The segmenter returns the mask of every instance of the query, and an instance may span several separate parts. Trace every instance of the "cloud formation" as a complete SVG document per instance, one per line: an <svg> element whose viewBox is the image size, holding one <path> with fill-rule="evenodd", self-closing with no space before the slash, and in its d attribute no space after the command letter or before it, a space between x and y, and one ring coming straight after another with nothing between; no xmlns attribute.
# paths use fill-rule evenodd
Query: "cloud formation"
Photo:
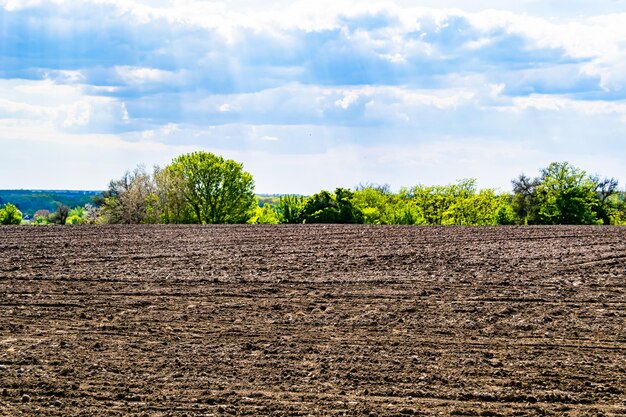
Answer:
<svg viewBox="0 0 626 417"><path fill-rule="evenodd" d="M397 187L433 178L436 183L471 175L479 176L485 184L506 188L509 179L521 170L535 169L554 159L569 160L591 170L620 165L619 151L625 151L626 113L626 14L615 13L616 1L599 2L595 9L608 14L590 16L583 1L571 5L583 15L555 16L550 2L522 1L511 10L498 10L499 3L486 0L468 10L461 1L438 2L446 7L415 8L407 1L380 3L359 2L279 3L261 10L257 3L241 0L229 3L194 0L148 1L95 0L76 3L68 0L0 0L0 21L3 33L0 49L0 123L4 130L1 140L17 154L25 142L38 142L44 127L67 148L69 136L93 144L93 135L106 135L115 146L126 143L141 163L162 162L182 149L205 149L238 157L259 170L253 173L265 192L310 192L333 185L332 178L386 181ZM326 183L307 173L297 189L299 178L272 189L272 180L293 167L283 157L315 170L315 161L327 166L342 152L347 152L337 172ZM3 160L0 187L38 187L36 182L14 185L7 177L17 166ZM98 159L85 153L86 158L121 169L119 161ZM93 175L91 188L102 188L107 182ZM139 150L151 148L149 158ZM500 171L484 171L485 164ZM27 167L19 178L29 178ZM273 163L258 164L256 157Z"/></svg>

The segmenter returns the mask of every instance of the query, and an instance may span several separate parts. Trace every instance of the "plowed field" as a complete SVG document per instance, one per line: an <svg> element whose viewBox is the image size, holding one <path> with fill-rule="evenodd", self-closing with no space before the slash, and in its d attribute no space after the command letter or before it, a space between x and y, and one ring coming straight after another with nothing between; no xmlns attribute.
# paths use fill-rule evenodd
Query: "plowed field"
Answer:
<svg viewBox="0 0 626 417"><path fill-rule="evenodd" d="M626 229L606 227L470 228L332 226L244 226L0 227L0 416L133 416L282 415L288 416L390 415L544 415L567 416L626 415Z"/></svg>

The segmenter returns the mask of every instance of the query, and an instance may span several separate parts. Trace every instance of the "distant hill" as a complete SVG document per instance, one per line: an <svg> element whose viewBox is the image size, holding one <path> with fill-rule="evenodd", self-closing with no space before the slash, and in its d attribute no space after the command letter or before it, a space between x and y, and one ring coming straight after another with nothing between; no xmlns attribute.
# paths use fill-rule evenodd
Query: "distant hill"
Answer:
<svg viewBox="0 0 626 417"><path fill-rule="evenodd" d="M0 190L0 206L10 202L19 208L25 218L32 218L35 212L39 210L48 210L52 212L57 208L59 204L63 204L71 208L84 205L92 202L93 197L102 193L102 191L84 191L62 190Z"/></svg>

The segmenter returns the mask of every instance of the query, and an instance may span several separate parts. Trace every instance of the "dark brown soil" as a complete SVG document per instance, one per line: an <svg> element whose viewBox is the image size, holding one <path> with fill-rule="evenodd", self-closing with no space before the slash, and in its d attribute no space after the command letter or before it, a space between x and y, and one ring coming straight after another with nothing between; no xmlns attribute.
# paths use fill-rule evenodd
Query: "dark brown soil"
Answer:
<svg viewBox="0 0 626 417"><path fill-rule="evenodd" d="M593 416L626 414L626 229L607 227L492 228L335 226L91 227L0 227L0 416L169 416L246 415L333 416L338 415Z"/></svg>

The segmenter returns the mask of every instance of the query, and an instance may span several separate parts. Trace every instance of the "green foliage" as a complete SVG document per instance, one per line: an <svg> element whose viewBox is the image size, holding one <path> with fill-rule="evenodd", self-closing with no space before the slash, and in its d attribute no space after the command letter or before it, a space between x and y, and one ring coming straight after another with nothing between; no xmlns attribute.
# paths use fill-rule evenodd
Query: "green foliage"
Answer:
<svg viewBox="0 0 626 417"><path fill-rule="evenodd" d="M455 190L454 186L432 186L416 185L411 191L412 196L422 215L426 224L433 225L443 225L445 220L450 224L454 224L449 217L445 215L446 212L454 202L455 198Z"/></svg>
<svg viewBox="0 0 626 417"><path fill-rule="evenodd" d="M18 225L22 223L22 213L14 204L8 203L0 208L0 225Z"/></svg>
<svg viewBox="0 0 626 417"><path fill-rule="evenodd" d="M589 178L596 185L594 190L599 202L596 207L597 216L603 224L620 224L619 218L624 208L620 209L620 194L623 198L624 193L618 192L618 181L613 178L609 178L601 179L595 175Z"/></svg>
<svg viewBox="0 0 626 417"><path fill-rule="evenodd" d="M610 224L617 225L626 225L626 192L617 192L605 200L605 207L609 220Z"/></svg>
<svg viewBox="0 0 626 417"><path fill-rule="evenodd" d="M363 213L363 222L366 224L382 224L382 218L387 206L387 196L381 188L371 185L359 187L354 193L353 204Z"/></svg>
<svg viewBox="0 0 626 417"><path fill-rule="evenodd" d="M306 199L301 215L305 223L334 223L338 215L338 209L337 204L333 197L329 192L324 190Z"/></svg>
<svg viewBox="0 0 626 417"><path fill-rule="evenodd" d="M44 209L34 212L33 224L134 223L239 223L266 224L289 223L346 223L424 225L497 225L520 224L626 224L626 192L619 192L616 179L592 176L566 162L556 162L543 169L538 177L531 178L523 174L513 180L513 194L499 194L493 189L478 190L475 179L465 179L453 184L428 186L420 185L394 193L386 186L368 185L360 186L354 191L339 187L333 193L322 191L309 197L294 195L254 195L252 176L243 170L242 164L205 152L197 152L179 156L163 169L156 167L152 175L142 167L126 172L121 179L111 181L108 190L93 200L98 207L88 204L71 209L66 205L58 203L53 214ZM2 222L16 222L19 205L7 205L0 212Z"/></svg>
<svg viewBox="0 0 626 417"><path fill-rule="evenodd" d="M596 184L587 175L584 171L572 166L568 162L560 163L555 162L543 170L536 190L539 204L539 216L542 224L593 224L598 223L596 209L599 202L595 193Z"/></svg>
<svg viewBox="0 0 626 417"><path fill-rule="evenodd" d="M344 188L336 188L334 198L336 202L338 211L337 222L338 223L352 224L363 223L363 216L360 210L354 206L352 202L353 196L353 192Z"/></svg>
<svg viewBox="0 0 626 417"><path fill-rule="evenodd" d="M86 223L85 217L86 211L85 207L76 207L69 210L67 218L64 224L73 225L77 225Z"/></svg>
<svg viewBox="0 0 626 417"><path fill-rule="evenodd" d="M256 205L254 190L254 182L251 175L243 170L243 164L206 152L196 152L177 157L165 170L172 179L180 184L182 195L195 215L195 220L199 223L205 224L218 223L245 223L250 219L252 210Z"/></svg>
<svg viewBox="0 0 626 417"><path fill-rule="evenodd" d="M121 179L111 181L109 189L95 201L100 208L99 216L106 223L148 224L155 223L244 223L254 215L255 199L253 191L254 184L250 174L242 170L242 164L204 152L196 152L175 158L171 164L163 169L156 167L152 176L141 166L131 172L127 171Z"/></svg>
<svg viewBox="0 0 626 417"><path fill-rule="evenodd" d="M266 204L262 207L255 207L254 215L248 220L248 223L253 224L277 224L281 223L278 212L270 206Z"/></svg>
<svg viewBox="0 0 626 417"><path fill-rule="evenodd" d="M429 186L418 185L411 190L412 198L422 215L425 224L436 225L492 225L497 224L497 214L500 207L507 204L506 198L498 195L491 189L477 190L475 179L458 180L457 184Z"/></svg>
<svg viewBox="0 0 626 417"><path fill-rule="evenodd" d="M465 194L458 195L450 206L443 214L443 225L479 225L484 226L497 224L497 215L502 205L501 199L496 195L494 190L490 189L481 190L477 193L475 189L471 189Z"/></svg>
<svg viewBox="0 0 626 417"><path fill-rule="evenodd" d="M354 203L363 213L364 222L370 224L457 225L480 225L509 224L513 222L514 215L510 207L508 196L504 195L497 195L493 189L477 190L474 178L460 181L455 184L440 186L428 186L418 185L409 190L403 189L397 194L390 193L386 187L369 186L358 189L354 195Z"/></svg>
<svg viewBox="0 0 626 417"><path fill-rule="evenodd" d="M303 220L302 215L304 209L305 201L305 197L294 195L285 195L280 197L276 206L276 211L282 224L283 223L287 223L291 224L298 223L302 223Z"/></svg>
<svg viewBox="0 0 626 417"><path fill-rule="evenodd" d="M60 204L55 212L51 213L47 210L40 210L36 212L30 224L35 225L62 224L71 225L94 224L99 222L99 211L97 207L92 204L88 203L84 207L79 206L71 209L68 207Z"/></svg>
<svg viewBox="0 0 626 417"><path fill-rule="evenodd" d="M387 186L382 187L369 185L361 187L355 191L353 200L355 207L362 211L364 224L406 224L410 225L423 224L424 222L423 216L415 201L411 196L406 189L402 189L398 194L394 194L389 191Z"/></svg>
<svg viewBox="0 0 626 417"><path fill-rule="evenodd" d="M65 224L70 225L76 225L83 224L85 223L83 218L75 215L70 215L72 216L68 216L68 217Z"/></svg>
<svg viewBox="0 0 626 417"><path fill-rule="evenodd" d="M183 177L171 174L168 170L155 168L154 178L156 186L156 195L160 212L160 222L167 224L192 224L198 222L197 218L191 207L187 202L183 190Z"/></svg>
<svg viewBox="0 0 626 417"><path fill-rule="evenodd" d="M516 222L516 216L515 212L513 208L508 200L507 196L505 196L501 204L498 208L496 212L495 219L495 223L498 225L514 225Z"/></svg>
<svg viewBox="0 0 626 417"><path fill-rule="evenodd" d="M359 209L352 204L353 193L349 190L342 188L336 188L334 195L326 191L322 191L306 199L303 207L301 216L304 223L333 223L354 224L363 222L363 215L360 209Z"/></svg>
<svg viewBox="0 0 626 417"><path fill-rule="evenodd" d="M617 193L617 181L613 179L600 180L598 177L590 176L584 171L566 162L554 162L542 170L540 176L532 180L523 174L513 181L514 195L512 205L522 224L608 224L616 222L611 217L617 215L611 205L611 197Z"/></svg>

